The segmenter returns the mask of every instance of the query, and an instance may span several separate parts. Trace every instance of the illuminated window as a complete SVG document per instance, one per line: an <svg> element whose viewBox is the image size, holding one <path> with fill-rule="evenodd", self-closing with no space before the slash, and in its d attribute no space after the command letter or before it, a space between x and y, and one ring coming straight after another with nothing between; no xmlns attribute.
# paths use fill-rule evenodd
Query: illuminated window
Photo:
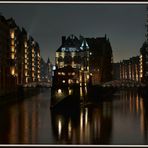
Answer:
<svg viewBox="0 0 148 148"><path fill-rule="evenodd" d="M87 75L87 79L89 79L89 75Z"/></svg>
<svg viewBox="0 0 148 148"><path fill-rule="evenodd" d="M14 39L14 31L11 31L10 34L11 38Z"/></svg>
<svg viewBox="0 0 148 148"><path fill-rule="evenodd" d="M24 43L25 49L27 46L27 42Z"/></svg>
<svg viewBox="0 0 148 148"><path fill-rule="evenodd" d="M27 59L27 54L25 54L25 58Z"/></svg>
<svg viewBox="0 0 148 148"><path fill-rule="evenodd" d="M13 53L11 53L11 59L14 59L15 58L15 54Z"/></svg>
<svg viewBox="0 0 148 148"><path fill-rule="evenodd" d="M11 40L11 45L14 45L14 40Z"/></svg>
<svg viewBox="0 0 148 148"><path fill-rule="evenodd" d="M13 66L11 69L11 75L15 75L15 68Z"/></svg>
<svg viewBox="0 0 148 148"><path fill-rule="evenodd" d="M34 71L32 74L32 77L34 77Z"/></svg>
<svg viewBox="0 0 148 148"><path fill-rule="evenodd" d="M27 71L25 71L25 76L27 76Z"/></svg>
<svg viewBox="0 0 148 148"><path fill-rule="evenodd" d="M25 53L27 53L27 49L25 49Z"/></svg>
<svg viewBox="0 0 148 148"><path fill-rule="evenodd" d="M25 67L26 70L28 68L26 64Z"/></svg>
<svg viewBox="0 0 148 148"><path fill-rule="evenodd" d="M28 83L28 78L26 78L26 83Z"/></svg>
<svg viewBox="0 0 148 148"><path fill-rule="evenodd" d="M71 56L73 57L77 54L75 52L71 52Z"/></svg>
<svg viewBox="0 0 148 148"><path fill-rule="evenodd" d="M64 52L61 52L61 55L64 59L65 53Z"/></svg>
<svg viewBox="0 0 148 148"><path fill-rule="evenodd" d="M72 93L72 90L70 88L69 90L69 95L73 94Z"/></svg>
<svg viewBox="0 0 148 148"><path fill-rule="evenodd" d="M14 46L11 46L11 52L15 52L15 50Z"/></svg>
<svg viewBox="0 0 148 148"><path fill-rule="evenodd" d="M68 81L68 84L71 84L73 82L70 78Z"/></svg>
<svg viewBox="0 0 148 148"><path fill-rule="evenodd" d="M62 71L62 75L65 75L64 71L63 73Z"/></svg>

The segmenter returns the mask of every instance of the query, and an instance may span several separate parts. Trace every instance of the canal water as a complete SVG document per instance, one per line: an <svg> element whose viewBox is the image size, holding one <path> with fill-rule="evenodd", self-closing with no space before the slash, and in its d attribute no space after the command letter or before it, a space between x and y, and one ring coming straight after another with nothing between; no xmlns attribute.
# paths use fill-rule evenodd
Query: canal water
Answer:
<svg viewBox="0 0 148 148"><path fill-rule="evenodd" d="M91 145L95 144L112 145L139 145L148 144L148 103L147 98L143 98L139 96L136 90L120 90L115 93L111 98L109 97L103 102L95 105L95 106L82 107L79 112L66 111L71 112L70 114L52 113L50 109L50 89L46 89L44 90L40 90L40 92L34 96L25 99L16 103L9 104L0 106L0 143L3 144L68 144L87 144Z"/></svg>

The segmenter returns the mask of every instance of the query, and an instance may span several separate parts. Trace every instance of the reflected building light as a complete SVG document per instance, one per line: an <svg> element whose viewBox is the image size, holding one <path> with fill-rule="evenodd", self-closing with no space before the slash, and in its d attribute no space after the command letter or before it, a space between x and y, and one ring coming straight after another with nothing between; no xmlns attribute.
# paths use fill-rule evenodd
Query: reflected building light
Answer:
<svg viewBox="0 0 148 148"><path fill-rule="evenodd" d="M143 105L144 107L143 101L142 97L141 99L140 97L140 126L142 135L144 135L144 112Z"/></svg>
<svg viewBox="0 0 148 148"><path fill-rule="evenodd" d="M85 94L87 94L87 87L85 86L84 90L85 88Z"/></svg>
<svg viewBox="0 0 148 148"><path fill-rule="evenodd" d="M83 143L83 140L85 132L83 128L83 109L81 109L80 116L80 143Z"/></svg>
<svg viewBox="0 0 148 148"><path fill-rule="evenodd" d="M139 103L138 94L136 97L136 111L138 114L139 108Z"/></svg>
<svg viewBox="0 0 148 148"><path fill-rule="evenodd" d="M84 131L83 130L83 110L81 108L80 117L80 130Z"/></svg>
<svg viewBox="0 0 148 148"><path fill-rule="evenodd" d="M130 107L130 112L131 114L133 109L132 104L132 98L130 93L130 101L129 99L130 103L129 101Z"/></svg>
<svg viewBox="0 0 148 148"><path fill-rule="evenodd" d="M82 97L83 96L82 87L81 87L80 88L80 96ZM80 87L81 85L81 84L80 82Z"/></svg>
<svg viewBox="0 0 148 148"><path fill-rule="evenodd" d="M85 108L85 126L87 126L88 122L88 108Z"/></svg>
<svg viewBox="0 0 148 148"><path fill-rule="evenodd" d="M17 142L18 138L18 115L17 117L18 113L17 115L17 109L15 108L11 108L10 113L11 113L10 124L10 129L8 137L9 139L9 143L18 143L18 140Z"/></svg>
<svg viewBox="0 0 148 148"><path fill-rule="evenodd" d="M61 137L62 127L62 122L60 118L58 121L58 137L60 138Z"/></svg>
<svg viewBox="0 0 148 148"><path fill-rule="evenodd" d="M72 133L72 129L71 120L69 120L68 125L68 137L70 140Z"/></svg>

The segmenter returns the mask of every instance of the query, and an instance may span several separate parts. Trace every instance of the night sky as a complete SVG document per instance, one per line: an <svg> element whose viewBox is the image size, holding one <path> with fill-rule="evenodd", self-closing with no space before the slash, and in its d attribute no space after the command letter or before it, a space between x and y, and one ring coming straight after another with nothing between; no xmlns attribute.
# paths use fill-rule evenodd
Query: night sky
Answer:
<svg viewBox="0 0 148 148"><path fill-rule="evenodd" d="M81 35L85 37L104 37L106 33L110 41L113 51L114 63L124 59L127 59L133 56L139 55L139 50L145 40L145 34L146 30L145 26L146 12L146 5L142 4L4 4L0 3L0 11L3 16L7 18L13 17L20 28L24 27L29 34L39 43L42 57L45 61L49 57L54 64L55 52L61 44L61 36L64 35L69 36L67 35L73 34L77 36Z"/></svg>

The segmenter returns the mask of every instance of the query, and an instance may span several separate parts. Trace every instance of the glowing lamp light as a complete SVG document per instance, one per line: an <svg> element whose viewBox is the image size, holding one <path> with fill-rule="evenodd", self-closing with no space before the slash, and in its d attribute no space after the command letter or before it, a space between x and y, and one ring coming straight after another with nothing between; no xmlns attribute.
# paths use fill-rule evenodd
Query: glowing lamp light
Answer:
<svg viewBox="0 0 148 148"><path fill-rule="evenodd" d="M53 66L52 69L55 70L56 70L56 66Z"/></svg>
<svg viewBox="0 0 148 148"><path fill-rule="evenodd" d="M62 92L62 90L60 89L58 89L58 94L61 94Z"/></svg>

